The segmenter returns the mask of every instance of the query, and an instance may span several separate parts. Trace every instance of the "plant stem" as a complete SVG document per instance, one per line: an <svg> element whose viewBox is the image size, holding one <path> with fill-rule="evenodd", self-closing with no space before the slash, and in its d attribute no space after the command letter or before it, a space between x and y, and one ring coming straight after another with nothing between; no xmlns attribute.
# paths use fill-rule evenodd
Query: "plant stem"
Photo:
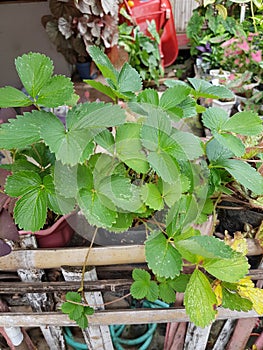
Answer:
<svg viewBox="0 0 263 350"><path fill-rule="evenodd" d="M251 0L250 2L251 12L253 23L255 33L257 33L257 27L256 25L254 12L253 1Z"/></svg>
<svg viewBox="0 0 263 350"><path fill-rule="evenodd" d="M98 227L96 227L95 231L94 231L92 239L84 261L82 269L81 284L79 290L78 288L78 292L81 292L82 294L83 299L85 300L84 291L84 279L85 275L86 267L91 249L93 245L98 229Z"/></svg>
<svg viewBox="0 0 263 350"><path fill-rule="evenodd" d="M68 300L66 301L72 304L83 306L85 306L92 307L92 308L100 306L100 307L103 306L109 305L119 301L128 297L132 294L130 293L128 293L123 296L114 300L101 304L91 305L89 304L85 301L84 303L80 302L76 302L71 300Z"/></svg>

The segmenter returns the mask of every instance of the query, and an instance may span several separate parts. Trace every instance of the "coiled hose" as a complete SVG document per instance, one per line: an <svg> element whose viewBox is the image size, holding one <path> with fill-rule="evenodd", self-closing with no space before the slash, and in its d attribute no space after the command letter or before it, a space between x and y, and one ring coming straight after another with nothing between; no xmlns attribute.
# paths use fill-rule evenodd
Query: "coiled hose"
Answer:
<svg viewBox="0 0 263 350"><path fill-rule="evenodd" d="M126 325L110 325L109 327L112 340L114 346L116 350L125 350L122 345L132 346L136 345L140 345L139 350L147 350L153 338L157 326L156 322L152 324L147 324L148 328L146 332L142 335L134 339L125 339L121 337L123 331ZM65 337L66 343L72 347L76 350L88 350L88 345L80 343L75 341L69 327L64 327L65 331L64 335ZM157 300L155 302L143 301L143 307L150 308L159 308L157 307L166 308L170 305L161 301Z"/></svg>

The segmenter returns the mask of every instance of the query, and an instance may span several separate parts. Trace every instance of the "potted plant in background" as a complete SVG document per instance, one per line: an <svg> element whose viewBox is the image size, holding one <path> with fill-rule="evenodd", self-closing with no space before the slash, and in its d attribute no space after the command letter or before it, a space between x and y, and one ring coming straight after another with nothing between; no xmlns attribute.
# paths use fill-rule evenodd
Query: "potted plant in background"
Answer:
<svg viewBox="0 0 263 350"><path fill-rule="evenodd" d="M242 31L242 26L239 22L234 14L234 6L232 2L228 1L226 3L222 1L198 1L199 5L193 12L192 15L187 24L186 31L187 37L189 38L190 50L190 54L196 61L196 65L200 72L198 73L204 76L208 74L210 69L220 69L228 70L223 66L219 63L221 62L224 54L224 50L221 46L222 43L234 35L238 31Z"/></svg>
<svg viewBox="0 0 263 350"><path fill-rule="evenodd" d="M150 21L146 20L148 35L147 35L141 31L139 25L132 25L133 21L132 19L122 7L119 13L130 22L126 23L125 21L118 26L119 36L118 45L128 53L128 61L130 65L138 71L143 80L145 87L153 82L159 86L159 79L165 75L160 53L160 36L157 31L155 20Z"/></svg>
<svg viewBox="0 0 263 350"><path fill-rule="evenodd" d="M71 107L67 114L65 126L53 113L38 109L20 116L1 126L0 133L0 148L11 150L13 156L12 175L8 176L5 186L6 193L19 198L14 209L15 220L21 226L37 230L45 221L48 208L64 214L78 209L94 229L94 235L101 226L116 235L141 222L146 228L145 252L148 267L156 277L153 281L147 271L135 269L133 273L134 283L130 291L135 298L162 299L167 302L174 302L177 289L186 291L184 303L191 320L203 328L215 319L218 306L247 310L254 308L262 314L261 301L253 299L253 283L249 280L249 288L243 280L249 267L244 251L239 252L213 236L201 236L194 225L206 220L207 214L214 211L222 193L227 190L227 184L249 191L254 200L262 197L263 179L259 172L242 158L246 147L237 135L257 135L262 133L262 122L256 114L251 112L238 113L231 118L221 108L201 108L196 102L199 97L223 98L233 96L229 90L221 86L213 86L200 79L189 78L189 83L174 81L174 86L167 89L160 98L154 89L142 89L142 82L139 73L126 62L119 72L98 47L90 47L88 52L107 81L108 85L92 80L85 81L110 97L114 103L93 102L79 103L72 90L72 83L64 77L52 77L52 63L46 56L36 53L24 55L16 59L16 68L29 96L11 87L0 88L0 107L25 106L33 102L39 107L54 107L61 102L62 97ZM191 133L181 130L178 123L198 112L202 113L203 124L212 131L212 137L205 143ZM87 305L81 302L81 296L71 295L62 309L83 326ZM35 152L38 156L46 153L45 162L40 168L30 160ZM184 269L186 259L194 269L186 274ZM81 308L81 312L74 315L75 307ZM216 298L222 291L223 299ZM256 290L257 295L261 295L262 290ZM232 295L238 302L233 304Z"/></svg>
<svg viewBox="0 0 263 350"><path fill-rule="evenodd" d="M118 43L118 1L112 0L106 4L104 1L92 1L88 3L82 2L75 2L71 0L63 1L49 0L49 7L52 14L43 16L41 20L50 40L57 47L57 51L62 53L68 63L76 67L81 79L85 79L96 76L95 67L91 67L91 58L88 53L88 47L95 44L104 49L109 49Z"/></svg>

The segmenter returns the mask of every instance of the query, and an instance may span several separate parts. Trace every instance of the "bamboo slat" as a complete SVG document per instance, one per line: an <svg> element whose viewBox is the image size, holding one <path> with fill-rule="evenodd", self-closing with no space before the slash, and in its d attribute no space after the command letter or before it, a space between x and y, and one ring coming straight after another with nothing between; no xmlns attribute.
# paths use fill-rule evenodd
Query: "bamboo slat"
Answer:
<svg viewBox="0 0 263 350"><path fill-rule="evenodd" d="M66 265L76 266L82 266L88 249L86 248L47 249L17 250L12 251L9 255L0 258L0 270L5 271L11 271L19 269L25 269L40 268L47 269L60 267ZM88 264L92 266L114 265L121 264L134 264L145 263L145 249L144 245L133 245L129 246L116 246L92 248L89 255ZM263 255L263 251L258 242L253 239L247 239L248 247L248 256Z"/></svg>
<svg viewBox="0 0 263 350"><path fill-rule="evenodd" d="M0 270L5 271L10 271L20 269L45 268L43 269L56 268L67 265L76 266L83 266L88 249L87 247L85 248L47 249L17 250L13 250L9 255L0 258ZM89 255L88 264L92 266L141 263L145 262L144 245L133 245L131 246L106 247L92 248Z"/></svg>

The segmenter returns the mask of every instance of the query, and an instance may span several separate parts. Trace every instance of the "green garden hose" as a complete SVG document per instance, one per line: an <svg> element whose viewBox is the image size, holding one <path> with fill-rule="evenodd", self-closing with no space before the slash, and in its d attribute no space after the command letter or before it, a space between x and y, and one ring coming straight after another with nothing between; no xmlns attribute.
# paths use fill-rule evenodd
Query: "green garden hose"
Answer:
<svg viewBox="0 0 263 350"><path fill-rule="evenodd" d="M124 350L121 344L129 346L140 345L139 350L147 350L153 338L157 326L156 322L152 324L147 324L148 328L146 332L142 335L134 339L125 339L121 337L121 336L126 325L113 325L109 326L112 340L114 346L116 350ZM64 327L65 331L64 334L66 343L72 347L76 350L88 350L88 345L80 343L75 341L73 337L72 333L69 327ZM143 301L143 307L152 308L156 308L160 307L165 308L169 307L169 305L161 301L157 300L153 303L148 301Z"/></svg>

